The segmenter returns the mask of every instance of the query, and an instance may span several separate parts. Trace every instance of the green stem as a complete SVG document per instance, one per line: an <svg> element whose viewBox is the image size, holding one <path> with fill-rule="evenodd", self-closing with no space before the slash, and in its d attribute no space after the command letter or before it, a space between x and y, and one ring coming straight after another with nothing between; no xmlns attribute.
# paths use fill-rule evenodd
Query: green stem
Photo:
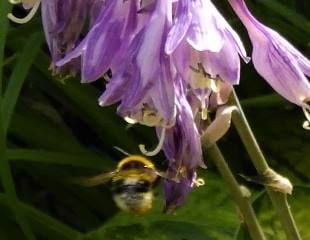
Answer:
<svg viewBox="0 0 310 240"><path fill-rule="evenodd" d="M235 111L232 116L232 121L238 132L244 145L247 150L253 164L257 170L258 174L263 175L268 169L269 171L269 166L260 148L248 123L237 96L234 90L233 92L232 97L232 103L238 107L238 111ZM295 222L289 206L287 201L286 194L278 192L275 192L271 187L267 187L267 192L276 210L287 237L287 239L292 240L301 240L301 237L299 233Z"/></svg>
<svg viewBox="0 0 310 240"><path fill-rule="evenodd" d="M227 185L232 193L236 203L239 209L242 216L242 220L244 221L253 240L264 240L266 239L258 221L256 217L253 209L248 197L244 195L237 181L231 171L222 154L216 144L208 148L203 145L203 148L207 155L212 159ZM202 144L205 142L202 137Z"/></svg>

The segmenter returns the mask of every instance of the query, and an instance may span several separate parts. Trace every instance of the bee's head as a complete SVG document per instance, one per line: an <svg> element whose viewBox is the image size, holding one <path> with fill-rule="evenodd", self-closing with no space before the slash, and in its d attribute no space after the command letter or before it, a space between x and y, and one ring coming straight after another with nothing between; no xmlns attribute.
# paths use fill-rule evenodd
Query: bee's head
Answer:
<svg viewBox="0 0 310 240"><path fill-rule="evenodd" d="M142 169L146 168L153 169L155 168L154 164L149 160L142 156L136 155L132 155L125 158L120 161L117 167L117 170L121 170L138 169Z"/></svg>

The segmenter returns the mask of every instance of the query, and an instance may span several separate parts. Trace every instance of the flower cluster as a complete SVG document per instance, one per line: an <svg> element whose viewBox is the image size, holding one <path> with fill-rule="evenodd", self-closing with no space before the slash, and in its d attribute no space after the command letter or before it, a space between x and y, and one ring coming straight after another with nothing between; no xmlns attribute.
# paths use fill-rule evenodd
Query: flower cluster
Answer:
<svg viewBox="0 0 310 240"><path fill-rule="evenodd" d="M212 144L220 138L229 127L231 113L235 108L225 106L233 86L240 83L240 58L247 64L250 60L238 35L229 24L210 0L35 0L19 0L28 8L32 8L30 15L36 10L41 2L42 18L47 41L52 57L52 66L57 72L72 71L81 73L82 82L90 82L101 78L108 70L112 72L112 77L107 82L106 87L99 99L99 105L104 106L118 103L117 113L130 123L138 123L151 127L155 127L159 138L158 146L149 152L144 145L140 145L140 149L144 155L152 156L163 150L169 161L164 191L166 201L165 210L171 210L181 205L192 187L200 184L196 176L197 167L203 166L200 138L202 133L208 133L208 144ZM262 24L251 14L243 0L227 0L246 28L253 45L252 60L257 71L277 92L290 101L302 107L309 122L310 118L310 108L307 102L310 98L310 84L305 75L310 76L310 62L278 33ZM212 121L208 116L209 110L217 110L216 116ZM86 33L82 38L82 32L86 29ZM12 20L22 21L10 16Z"/></svg>

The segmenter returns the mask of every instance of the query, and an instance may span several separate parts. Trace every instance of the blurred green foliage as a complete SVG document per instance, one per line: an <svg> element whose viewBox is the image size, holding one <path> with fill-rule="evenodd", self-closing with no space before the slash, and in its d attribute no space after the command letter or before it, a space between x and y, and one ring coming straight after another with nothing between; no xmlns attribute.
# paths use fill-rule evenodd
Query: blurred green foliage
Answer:
<svg viewBox="0 0 310 240"><path fill-rule="evenodd" d="M250 239L229 193L217 172L205 155L209 169L199 171L206 180L206 185L193 191L185 205L172 214L161 214L162 203L161 188L156 189L156 199L152 211L144 216L134 216L121 212L114 206L108 186L88 188L68 184L65 180L73 176L92 175L113 169L122 155L112 147L117 146L131 153L138 153L138 144L143 142L148 145L156 144L155 132L149 128L138 126L127 126L123 120L115 114L115 106L104 108L98 106L97 99L104 86L104 80L98 80L95 84L81 85L78 78L61 79L53 76L48 69L50 59L45 45L39 15L28 24L20 26L8 23L5 13L11 10L5 0L0 0L0 72L1 78L0 167L1 180L0 191L0 240L31 239L71 240L75 239L96 240L102 239L128 240L150 239L167 240ZM241 84L237 89L254 132L272 167L290 178L296 186L293 194L289 199L295 217L303 239L310 239L308 228L310 224L310 208L308 202L310 195L310 134L302 129L303 115L301 110L279 97L255 72L251 64L243 66ZM310 2L305 0L252 0L247 2L258 18L281 33L307 55L309 55L310 24L309 19ZM285 238L271 205L260 186L245 182L237 174L254 175L255 171L233 127L230 132L221 140L220 146L239 181L251 188L254 206L268 239L280 240ZM221 11L240 34L250 51L250 44L245 32L240 23L230 9L226 1L215 1ZM153 159L159 168L166 168L165 157L160 155Z"/></svg>

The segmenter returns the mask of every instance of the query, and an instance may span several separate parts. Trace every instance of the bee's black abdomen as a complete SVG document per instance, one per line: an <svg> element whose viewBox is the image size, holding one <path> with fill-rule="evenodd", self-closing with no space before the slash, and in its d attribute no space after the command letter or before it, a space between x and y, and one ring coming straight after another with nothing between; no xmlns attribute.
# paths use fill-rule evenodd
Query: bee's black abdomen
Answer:
<svg viewBox="0 0 310 240"><path fill-rule="evenodd" d="M151 186L150 182L144 181L143 180L141 181L142 180L138 181L135 187L135 190L138 192L146 192L150 190Z"/></svg>
<svg viewBox="0 0 310 240"><path fill-rule="evenodd" d="M125 180L119 180L112 183L112 191L117 194L126 193L144 193L150 191L151 186L150 182L142 180L131 181L129 182Z"/></svg>

